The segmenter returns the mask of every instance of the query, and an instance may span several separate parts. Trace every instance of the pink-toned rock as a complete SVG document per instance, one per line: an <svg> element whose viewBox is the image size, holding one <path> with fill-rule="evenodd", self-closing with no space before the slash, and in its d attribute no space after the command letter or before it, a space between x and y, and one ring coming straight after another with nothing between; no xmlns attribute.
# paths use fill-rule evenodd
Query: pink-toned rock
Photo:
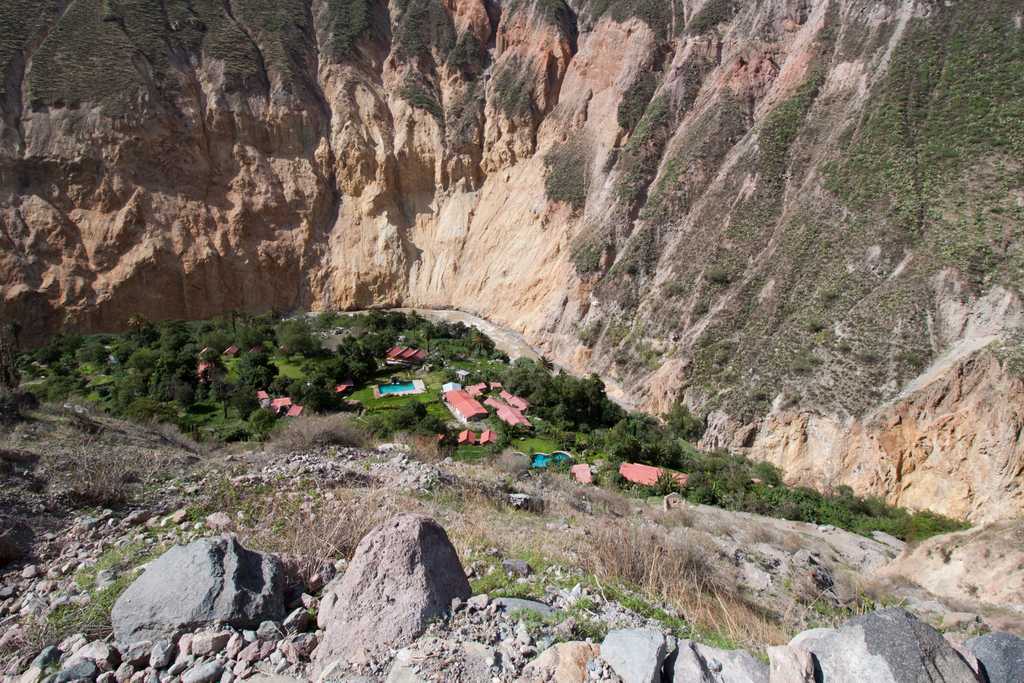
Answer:
<svg viewBox="0 0 1024 683"><path fill-rule="evenodd" d="M431 621L445 614L454 598L468 599L471 593L462 565L444 530L435 521L420 515L400 515L371 531L358 545L354 558L340 582L334 583L321 603L318 624L326 630L315 657L316 668L321 671L336 661L365 662L376 654L407 645L424 631Z"/></svg>
<svg viewBox="0 0 1024 683"><path fill-rule="evenodd" d="M568 642L557 644L547 649L525 667L521 680L524 683L582 683L588 679L587 663L599 655L600 648L594 644L582 642Z"/></svg>

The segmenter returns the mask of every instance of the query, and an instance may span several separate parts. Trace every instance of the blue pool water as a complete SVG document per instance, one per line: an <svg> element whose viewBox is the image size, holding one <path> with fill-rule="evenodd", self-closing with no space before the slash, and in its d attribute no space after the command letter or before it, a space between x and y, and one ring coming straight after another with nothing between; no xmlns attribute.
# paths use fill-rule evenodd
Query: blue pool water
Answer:
<svg viewBox="0 0 1024 683"><path fill-rule="evenodd" d="M407 383L391 384L381 384L378 388L380 394L384 395L402 393L413 391L416 389L415 385L411 382L405 382Z"/></svg>

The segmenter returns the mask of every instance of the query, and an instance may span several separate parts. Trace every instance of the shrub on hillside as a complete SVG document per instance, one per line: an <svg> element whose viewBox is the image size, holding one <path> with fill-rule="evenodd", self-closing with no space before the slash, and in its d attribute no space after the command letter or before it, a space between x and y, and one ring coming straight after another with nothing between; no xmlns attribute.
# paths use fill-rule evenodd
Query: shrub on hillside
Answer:
<svg viewBox="0 0 1024 683"><path fill-rule="evenodd" d="M344 446L355 447L364 446L367 441L365 432L349 416L332 415L328 416L311 416L287 420L282 428L275 433L271 441L273 447L279 451L297 451L326 446Z"/></svg>

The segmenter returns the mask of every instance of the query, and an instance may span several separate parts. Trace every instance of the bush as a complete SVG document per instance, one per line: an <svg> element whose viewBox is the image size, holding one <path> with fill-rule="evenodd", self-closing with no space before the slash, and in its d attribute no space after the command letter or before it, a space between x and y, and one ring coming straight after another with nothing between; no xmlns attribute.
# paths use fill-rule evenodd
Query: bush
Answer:
<svg viewBox="0 0 1024 683"><path fill-rule="evenodd" d="M252 431L255 436L260 439L266 439L276 424L276 417L271 411L260 408L253 411L249 416L248 420Z"/></svg>
<svg viewBox="0 0 1024 683"><path fill-rule="evenodd" d="M367 440L365 432L348 416L336 416L314 416L288 419L282 429L275 434L271 442L275 450L284 452L306 450L326 446L336 446L359 447L366 445Z"/></svg>
<svg viewBox="0 0 1024 683"><path fill-rule="evenodd" d="M543 157L546 170L545 187L548 198L553 201L563 202L571 206L574 211L579 211L585 205L589 180L589 159L584 145L577 141L558 144Z"/></svg>

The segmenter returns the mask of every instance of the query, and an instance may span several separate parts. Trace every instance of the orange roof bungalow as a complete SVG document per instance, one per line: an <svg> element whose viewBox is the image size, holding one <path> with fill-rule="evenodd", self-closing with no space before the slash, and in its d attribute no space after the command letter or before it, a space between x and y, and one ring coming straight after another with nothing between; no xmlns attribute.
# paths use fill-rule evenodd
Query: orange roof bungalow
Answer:
<svg viewBox="0 0 1024 683"><path fill-rule="evenodd" d="M223 351L223 355L230 357L233 357L239 354L240 348L236 345L232 344Z"/></svg>
<svg viewBox="0 0 1024 683"><path fill-rule="evenodd" d="M496 432L488 429L483 432L480 437L478 441L478 445L483 445L496 444L498 440Z"/></svg>
<svg viewBox="0 0 1024 683"><path fill-rule="evenodd" d="M409 366L422 364L426 360L427 356L425 351L411 347L404 347L396 346L389 349L386 354L385 361L386 365L392 365Z"/></svg>
<svg viewBox="0 0 1024 683"><path fill-rule="evenodd" d="M495 408L497 417L503 422L510 426L521 426L527 428L532 428L532 424L520 411L497 399L493 398L488 398L484 403L489 406Z"/></svg>
<svg viewBox="0 0 1024 683"><path fill-rule="evenodd" d="M269 393L263 390L256 391L256 396L257 400L261 401L270 399Z"/></svg>
<svg viewBox="0 0 1024 683"><path fill-rule="evenodd" d="M644 486L654 486L665 471L661 468L637 463L622 463L619 468L619 473L623 478L632 483ZM671 475L679 486L684 487L688 484L688 475L683 473L673 473Z"/></svg>
<svg viewBox="0 0 1024 683"><path fill-rule="evenodd" d="M487 391L487 383L480 383L478 384L472 385L465 388L466 393L475 398L481 395Z"/></svg>
<svg viewBox="0 0 1024 683"><path fill-rule="evenodd" d="M297 404L293 404L287 409L286 417L298 417L302 415L304 409L303 406Z"/></svg>
<svg viewBox="0 0 1024 683"><path fill-rule="evenodd" d="M505 390L502 390L499 395L507 403L512 407L521 412L526 411L529 407L529 403L524 399L514 395Z"/></svg>
<svg viewBox="0 0 1024 683"><path fill-rule="evenodd" d="M490 382L490 388L493 390L498 390L503 389L503 386L501 382Z"/></svg>
<svg viewBox="0 0 1024 683"><path fill-rule="evenodd" d="M210 378L209 376L214 366L212 362L202 361L197 365L196 374L199 382L204 383L209 382Z"/></svg>
<svg viewBox="0 0 1024 683"><path fill-rule="evenodd" d="M286 413L292 405L292 401L289 397L273 398L269 404L271 409L275 414L280 415Z"/></svg>
<svg viewBox="0 0 1024 683"><path fill-rule="evenodd" d="M585 484L591 484L593 481L592 472L589 464L582 463L571 466L570 471L571 475L578 483Z"/></svg>
<svg viewBox="0 0 1024 683"><path fill-rule="evenodd" d="M458 445L473 445L477 443L477 438L475 433L469 430L463 430L458 434L457 441Z"/></svg>
<svg viewBox="0 0 1024 683"><path fill-rule="evenodd" d="M463 390L455 390L443 393L443 398L446 405L456 418L463 422L467 422L484 418L488 415L487 411L482 405Z"/></svg>
<svg viewBox="0 0 1024 683"><path fill-rule="evenodd" d="M350 391L354 388L354 384L353 380L346 380L336 385L335 390L336 394L344 394Z"/></svg>

